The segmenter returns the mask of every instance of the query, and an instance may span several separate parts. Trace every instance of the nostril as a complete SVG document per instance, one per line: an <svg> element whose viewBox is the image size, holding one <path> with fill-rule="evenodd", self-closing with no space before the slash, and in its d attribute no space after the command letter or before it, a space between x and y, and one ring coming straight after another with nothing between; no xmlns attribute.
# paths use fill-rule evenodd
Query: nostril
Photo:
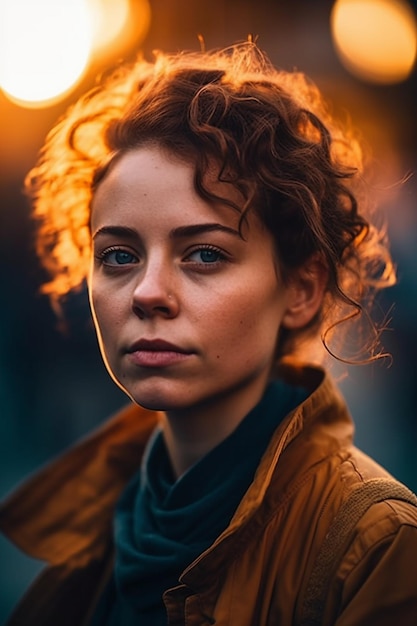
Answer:
<svg viewBox="0 0 417 626"><path fill-rule="evenodd" d="M155 309L160 311L161 312L168 314L170 311L171 310L167 307L155 307Z"/></svg>
<svg viewBox="0 0 417 626"><path fill-rule="evenodd" d="M141 306L135 302L132 307L135 314L142 320L151 317L155 315L161 315L165 317L171 317L173 314L173 312L169 306L154 305L150 305L144 304Z"/></svg>
<svg viewBox="0 0 417 626"><path fill-rule="evenodd" d="M135 303L132 307L132 309L134 313L138 318L142 320L145 319L146 315L143 309L138 306Z"/></svg>

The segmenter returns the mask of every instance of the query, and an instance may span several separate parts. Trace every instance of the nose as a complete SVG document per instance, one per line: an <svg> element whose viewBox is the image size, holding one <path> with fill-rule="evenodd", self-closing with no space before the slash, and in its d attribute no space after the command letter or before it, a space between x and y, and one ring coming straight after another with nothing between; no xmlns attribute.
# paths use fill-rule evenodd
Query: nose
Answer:
<svg viewBox="0 0 417 626"><path fill-rule="evenodd" d="M168 263L161 260L148 260L145 266L139 276L132 295L132 309L137 316L141 319L152 318L156 316L161 316L169 319L174 317L178 314L179 308L179 303L173 269Z"/></svg>

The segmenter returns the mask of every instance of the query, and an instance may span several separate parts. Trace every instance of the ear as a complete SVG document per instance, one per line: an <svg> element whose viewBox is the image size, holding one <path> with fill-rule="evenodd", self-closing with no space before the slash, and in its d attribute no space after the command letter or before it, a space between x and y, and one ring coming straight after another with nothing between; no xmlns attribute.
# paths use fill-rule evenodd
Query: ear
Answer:
<svg viewBox="0 0 417 626"><path fill-rule="evenodd" d="M328 272L327 267L323 260L316 255L314 255L299 268L294 271L288 282L288 303L282 321L282 326L290 330L299 330L307 326L318 312L322 305L328 278Z"/></svg>

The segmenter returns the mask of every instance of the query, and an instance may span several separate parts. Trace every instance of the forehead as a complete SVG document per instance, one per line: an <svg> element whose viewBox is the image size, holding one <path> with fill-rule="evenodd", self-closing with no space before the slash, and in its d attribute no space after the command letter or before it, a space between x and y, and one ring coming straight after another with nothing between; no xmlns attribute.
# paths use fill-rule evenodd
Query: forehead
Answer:
<svg viewBox="0 0 417 626"><path fill-rule="evenodd" d="M206 219L216 217L238 226L243 199L239 192L232 184L218 180L219 169L213 161L204 174L204 186L212 195L219 197L218 201L205 199L197 192L195 184L195 166L193 162L169 151L158 145L148 145L133 149L115 157L105 174L97 186L92 201L92 224L102 219L114 219L121 220L134 210L143 217L150 216L188 221L200 217Z"/></svg>

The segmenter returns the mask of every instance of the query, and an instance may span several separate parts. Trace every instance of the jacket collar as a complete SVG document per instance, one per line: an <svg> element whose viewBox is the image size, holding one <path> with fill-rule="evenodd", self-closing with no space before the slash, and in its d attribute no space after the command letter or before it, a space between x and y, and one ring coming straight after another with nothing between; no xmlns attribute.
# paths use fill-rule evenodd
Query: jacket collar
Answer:
<svg viewBox="0 0 417 626"><path fill-rule="evenodd" d="M316 464L348 446L352 443L354 428L352 420L342 396L329 375L322 368L297 364L289 360L280 364L276 374L289 383L306 388L310 393L306 400L287 416L278 427L262 459L254 479L234 515L229 525L210 548L194 561L181 575L180 582L189 585L189 587L202 592L217 580L215 573L221 570L223 564L240 551L240 546L245 546L259 533L263 533L265 525L272 515L276 515L279 508L284 507L290 498L293 490L298 488L300 483Z"/></svg>
<svg viewBox="0 0 417 626"><path fill-rule="evenodd" d="M132 405L120 412L100 429L45 467L10 496L0 508L0 529L25 552L36 558L58 565L74 557L79 561L101 556L107 546L112 524L114 507L123 488L139 467L146 444L159 419L160 414ZM276 373L292 384L304 386L310 393L307 399L285 418L278 428L260 464L255 479L237 510L231 523L218 541L222 540L244 525L262 503L273 480L276 466L284 452L303 430L306 434L314 428L314 432L322 434L323 441L340 443L352 440L353 426L342 398L325 372L319 368L282 363Z"/></svg>

